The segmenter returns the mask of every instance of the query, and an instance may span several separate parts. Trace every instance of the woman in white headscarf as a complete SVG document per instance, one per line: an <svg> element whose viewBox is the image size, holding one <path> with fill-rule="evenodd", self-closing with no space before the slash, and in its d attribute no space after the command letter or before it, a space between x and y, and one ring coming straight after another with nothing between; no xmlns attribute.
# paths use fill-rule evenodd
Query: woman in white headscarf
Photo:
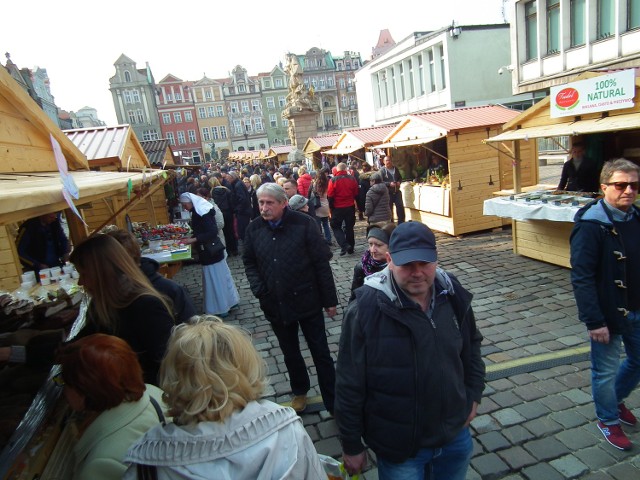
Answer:
<svg viewBox="0 0 640 480"><path fill-rule="evenodd" d="M225 249L211 256L199 248L195 248L199 251L200 262L203 266L203 305L205 313L224 318L228 315L229 310L237 306L239 299L238 292L226 261L227 255ZM201 245L210 244L215 241L219 242L218 231L215 218L215 212L211 203L197 195L189 193L183 193L179 200L185 209L191 211L191 225L193 236L183 241L187 244L191 244L197 247Z"/></svg>

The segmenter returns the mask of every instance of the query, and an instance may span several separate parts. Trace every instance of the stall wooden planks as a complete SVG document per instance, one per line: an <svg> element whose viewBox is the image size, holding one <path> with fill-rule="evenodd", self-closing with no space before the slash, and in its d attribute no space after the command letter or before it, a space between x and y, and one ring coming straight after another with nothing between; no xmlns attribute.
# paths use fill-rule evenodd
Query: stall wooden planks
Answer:
<svg viewBox="0 0 640 480"><path fill-rule="evenodd" d="M570 251L568 239L573 227L573 223L567 222L558 222L543 220L530 220L524 221L512 220L512 226L513 248L514 253L553 264L565 267L570 267Z"/></svg>
<svg viewBox="0 0 640 480"><path fill-rule="evenodd" d="M6 225L0 227L0 291L12 291L20 286L20 276L22 272L19 268L20 263L17 251L11 231L12 227Z"/></svg>

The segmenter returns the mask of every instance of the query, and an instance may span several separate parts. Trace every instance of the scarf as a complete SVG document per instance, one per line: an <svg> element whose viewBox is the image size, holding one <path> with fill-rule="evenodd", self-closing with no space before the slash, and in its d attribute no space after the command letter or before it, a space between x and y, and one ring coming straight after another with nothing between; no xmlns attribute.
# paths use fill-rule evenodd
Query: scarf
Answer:
<svg viewBox="0 0 640 480"><path fill-rule="evenodd" d="M384 269L387 265L387 261L378 261L373 258L369 250L366 250L361 259L363 269L365 277L378 272Z"/></svg>

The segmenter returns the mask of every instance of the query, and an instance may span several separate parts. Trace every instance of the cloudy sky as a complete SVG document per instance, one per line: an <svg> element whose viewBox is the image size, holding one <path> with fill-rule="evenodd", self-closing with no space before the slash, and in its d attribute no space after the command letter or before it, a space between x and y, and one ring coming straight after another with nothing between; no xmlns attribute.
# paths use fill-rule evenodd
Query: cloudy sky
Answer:
<svg viewBox="0 0 640 480"><path fill-rule="evenodd" d="M214 0L184 0L177 2L162 0L108 0L100 2L72 0L5 1L0 32L0 49L11 54L11 60L21 68L39 66L47 69L56 104L62 109L76 111L85 106L96 108L100 118L110 124L117 123L109 87L109 78L116 74L113 64L122 53L136 61L139 69L148 61L157 82L170 73L184 80L198 80L205 74L211 78L223 78L238 64L247 69L250 76L269 71L289 52L302 54L312 47L321 47L339 57L346 50L360 52L363 60L368 59L382 29L388 29L397 42L415 31L435 30L455 22L461 25L503 23L503 0L350 0L295 1L290 0L218 2ZM508 18L511 0L507 0L506 14Z"/></svg>

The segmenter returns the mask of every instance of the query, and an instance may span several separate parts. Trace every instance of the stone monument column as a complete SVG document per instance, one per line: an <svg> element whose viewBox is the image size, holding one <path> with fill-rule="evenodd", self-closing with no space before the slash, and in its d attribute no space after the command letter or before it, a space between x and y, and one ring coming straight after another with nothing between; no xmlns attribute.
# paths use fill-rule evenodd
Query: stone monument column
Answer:
<svg viewBox="0 0 640 480"><path fill-rule="evenodd" d="M288 157L288 161L305 162L305 157L301 150L309 137L317 136L317 119L320 109L313 91L310 92L305 86L302 80L302 68L295 54L288 54L285 71L289 76L289 92L287 96L287 103L282 113L282 117L288 120L289 124L288 131L288 135L293 148Z"/></svg>

